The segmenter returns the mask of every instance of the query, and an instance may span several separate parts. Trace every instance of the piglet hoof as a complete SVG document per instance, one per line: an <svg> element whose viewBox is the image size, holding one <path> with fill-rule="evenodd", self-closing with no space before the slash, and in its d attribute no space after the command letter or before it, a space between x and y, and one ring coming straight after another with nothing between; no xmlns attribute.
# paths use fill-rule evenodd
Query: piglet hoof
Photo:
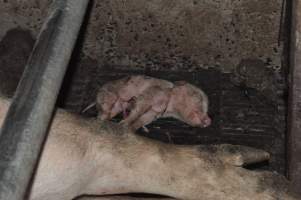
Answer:
<svg viewBox="0 0 301 200"><path fill-rule="evenodd" d="M219 146L219 154L224 163L230 164L236 166L242 166L250 164L255 163L266 161L270 159L270 155L268 152L258 149L250 147L237 145L224 144Z"/></svg>
<svg viewBox="0 0 301 200"><path fill-rule="evenodd" d="M121 120L119 123L120 125L129 127L129 123L126 122L126 120Z"/></svg>
<svg viewBox="0 0 301 200"><path fill-rule="evenodd" d="M149 133L150 132L148 128L146 126L142 126L142 129L147 133Z"/></svg>
<svg viewBox="0 0 301 200"><path fill-rule="evenodd" d="M95 102L93 103L92 103L86 107L81 111L81 114L85 113L92 108L96 106L96 102Z"/></svg>

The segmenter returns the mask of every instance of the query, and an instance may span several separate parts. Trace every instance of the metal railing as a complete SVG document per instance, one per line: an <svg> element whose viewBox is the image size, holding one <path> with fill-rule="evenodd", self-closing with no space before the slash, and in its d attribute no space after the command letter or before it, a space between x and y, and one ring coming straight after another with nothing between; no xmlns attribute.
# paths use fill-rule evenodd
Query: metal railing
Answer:
<svg viewBox="0 0 301 200"><path fill-rule="evenodd" d="M48 17L41 30L33 51L23 74L12 102L2 126L0 134L0 200L23 200L30 186L30 182L42 147L47 134L47 130L50 122L57 97L71 55L85 14L89 0L55 0L52 5Z"/></svg>
<svg viewBox="0 0 301 200"><path fill-rule="evenodd" d="M301 194L301 136L301 37L301 0L292 0L292 19L291 24L290 63L290 74L289 72L290 88L289 106L288 113L289 113L288 120L288 146L287 144L288 152L288 174L293 190Z"/></svg>

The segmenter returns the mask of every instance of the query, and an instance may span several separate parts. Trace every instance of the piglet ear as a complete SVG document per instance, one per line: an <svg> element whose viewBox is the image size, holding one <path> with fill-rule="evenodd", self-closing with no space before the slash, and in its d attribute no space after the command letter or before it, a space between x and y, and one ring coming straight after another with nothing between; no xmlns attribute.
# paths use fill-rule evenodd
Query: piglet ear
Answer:
<svg viewBox="0 0 301 200"><path fill-rule="evenodd" d="M187 84L187 82L185 81L177 81L173 83L177 86L182 86Z"/></svg>

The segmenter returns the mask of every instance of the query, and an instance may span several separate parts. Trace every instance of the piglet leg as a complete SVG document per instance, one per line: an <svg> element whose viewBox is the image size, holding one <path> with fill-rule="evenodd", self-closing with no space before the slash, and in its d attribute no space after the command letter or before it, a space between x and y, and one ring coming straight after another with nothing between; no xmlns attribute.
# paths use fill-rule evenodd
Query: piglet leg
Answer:
<svg viewBox="0 0 301 200"><path fill-rule="evenodd" d="M113 108L116 107L116 102L117 104L119 99L118 97L115 93L106 91L105 89L100 89L98 92L96 101L96 105L97 109L99 112L100 119L105 120L111 119L111 113Z"/></svg>
<svg viewBox="0 0 301 200"><path fill-rule="evenodd" d="M110 82L105 84L98 90L97 94L96 103L97 109L99 112L100 119L105 120L111 119L118 114L118 113L122 111L122 109L120 105L122 101L120 97L119 92L121 88L127 86L127 83L129 79L129 77L128 77L121 79Z"/></svg>
<svg viewBox="0 0 301 200"><path fill-rule="evenodd" d="M146 112L151 109L152 103L152 98L150 94L152 89L149 89L147 90L139 96L134 98L134 101L134 102L130 103L131 107L131 110L129 116L127 116L123 121L122 119L121 123L128 125L132 124L134 121ZM133 100L129 100L132 101L133 101Z"/></svg>
<svg viewBox="0 0 301 200"><path fill-rule="evenodd" d="M150 103L151 103L151 109L150 109L142 115L134 122L133 121L132 128L135 130L148 124L162 116L166 109L169 101L170 99L170 95L169 90L164 90L158 87L153 87L147 94L151 96L148 98Z"/></svg>
<svg viewBox="0 0 301 200"><path fill-rule="evenodd" d="M136 120L131 126L134 130L136 130L150 123L156 119L157 118L158 118L159 113L158 113L155 111L151 109L145 113Z"/></svg>
<svg viewBox="0 0 301 200"><path fill-rule="evenodd" d="M123 114L123 119L127 118L129 115L130 110L132 110L135 106L135 104L137 99L138 98L134 97L132 98L128 101L127 102L123 102L122 106Z"/></svg>
<svg viewBox="0 0 301 200"><path fill-rule="evenodd" d="M148 89L136 99L133 110L132 110L130 114L122 123L124 123L128 125L134 124L134 129L137 129L143 126L152 122L158 116L164 112L167 106L169 99L170 95L169 94L169 90L160 88L159 86L155 86Z"/></svg>
<svg viewBox="0 0 301 200"><path fill-rule="evenodd" d="M132 124L134 121L150 109L151 105L147 104L147 102L142 98L137 98L137 100L135 106L131 111L129 115L123 120L120 123L128 125Z"/></svg>

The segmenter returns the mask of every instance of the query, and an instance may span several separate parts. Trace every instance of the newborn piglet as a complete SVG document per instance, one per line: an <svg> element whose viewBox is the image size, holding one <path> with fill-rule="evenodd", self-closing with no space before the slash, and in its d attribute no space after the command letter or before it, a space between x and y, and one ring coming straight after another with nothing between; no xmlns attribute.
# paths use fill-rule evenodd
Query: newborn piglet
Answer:
<svg viewBox="0 0 301 200"><path fill-rule="evenodd" d="M190 125L194 127L207 127L211 124L211 120L208 114L209 101L207 95L199 88L195 86L184 81L175 82L175 87L171 90L170 99L168 105L163 117L173 117Z"/></svg>
<svg viewBox="0 0 301 200"><path fill-rule="evenodd" d="M98 113L101 119L104 120L113 118L116 115L120 112L125 110L127 106L123 103L121 102L118 94L120 89L126 85L130 78L131 77L126 77L124 78L112 81L103 85L99 90L98 88L96 102L94 102L85 108L82 112L83 113L95 106L96 106L99 113ZM122 108L125 107L125 109Z"/></svg>
<svg viewBox="0 0 301 200"><path fill-rule="evenodd" d="M130 114L125 119L120 122L127 125L130 127L135 130L145 126L146 125L159 118L162 117L162 116L167 108L168 102L169 104L171 89L169 88L162 88L159 86L153 86L144 91L141 95L136 98L135 99L132 109L130 110Z"/></svg>
<svg viewBox="0 0 301 200"><path fill-rule="evenodd" d="M95 103L98 111L99 112L99 116L101 120L106 120L111 119L115 116L122 111L125 112L126 108L128 107L127 102L122 102L119 96L119 90L126 85L129 80L129 77L125 77L125 78L113 81L105 84L98 90L97 94L97 98Z"/></svg>
<svg viewBox="0 0 301 200"><path fill-rule="evenodd" d="M111 119L121 112L126 113L126 110L129 110L133 101L150 88L157 86L163 89L169 88L173 88L173 83L165 80L150 77L141 75L133 76L128 77L118 80L110 82L104 85L98 90L96 104L97 109L99 112L100 119L107 120Z"/></svg>
<svg viewBox="0 0 301 200"><path fill-rule="evenodd" d="M101 120L107 120L111 119L121 112L123 112L124 119L121 123L125 124L135 130L148 124L161 117L173 117L195 127L206 127L211 124L211 120L208 115L208 97L202 90L184 81L179 81L174 84L168 81L140 75L138 76L133 76L110 82L102 86L98 91L96 105L99 112L99 116Z"/></svg>
<svg viewBox="0 0 301 200"><path fill-rule="evenodd" d="M164 89L158 86L152 87L144 91L139 97L135 99L135 103L133 108L132 108L129 116L121 122L129 126L135 130L148 124L157 119L161 117L173 117L186 123L194 127L206 127L211 124L211 120L207 113L208 111L208 104L209 104L207 95L200 89L188 83L183 81L175 82L175 86L172 88L166 88Z"/></svg>

